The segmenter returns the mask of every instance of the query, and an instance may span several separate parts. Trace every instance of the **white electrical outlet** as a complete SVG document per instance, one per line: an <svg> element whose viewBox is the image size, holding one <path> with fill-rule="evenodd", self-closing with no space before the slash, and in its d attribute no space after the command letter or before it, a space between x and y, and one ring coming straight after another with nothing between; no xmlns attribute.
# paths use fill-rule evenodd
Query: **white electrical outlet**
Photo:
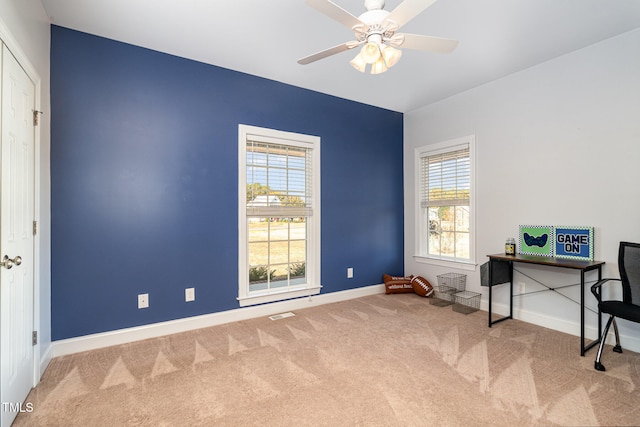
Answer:
<svg viewBox="0 0 640 427"><path fill-rule="evenodd" d="M518 294L524 294L526 291L526 286L525 282L518 282L517 286L517 290Z"/></svg>
<svg viewBox="0 0 640 427"><path fill-rule="evenodd" d="M185 302L190 302L195 300L195 288L186 288L185 291Z"/></svg>
<svg viewBox="0 0 640 427"><path fill-rule="evenodd" d="M139 294L138 297L138 308L140 309L149 307L149 295L147 294Z"/></svg>
<svg viewBox="0 0 640 427"><path fill-rule="evenodd" d="M348 268L347 271L347 278L353 278L353 274L354 274L353 268Z"/></svg>

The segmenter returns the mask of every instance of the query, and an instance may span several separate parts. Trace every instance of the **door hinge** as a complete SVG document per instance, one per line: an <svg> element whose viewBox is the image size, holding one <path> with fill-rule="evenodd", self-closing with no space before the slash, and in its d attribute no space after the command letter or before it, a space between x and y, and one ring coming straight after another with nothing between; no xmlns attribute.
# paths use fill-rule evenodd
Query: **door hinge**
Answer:
<svg viewBox="0 0 640 427"><path fill-rule="evenodd" d="M38 125L39 121L39 114L43 114L43 112L41 111L33 110L33 125L36 126Z"/></svg>
<svg viewBox="0 0 640 427"><path fill-rule="evenodd" d="M33 223L33 228L32 226L33 232L34 237L37 233L37 221L34 220Z"/></svg>
<svg viewBox="0 0 640 427"><path fill-rule="evenodd" d="M33 331L32 334L32 344L33 346L37 345L38 339L38 335L37 331Z"/></svg>

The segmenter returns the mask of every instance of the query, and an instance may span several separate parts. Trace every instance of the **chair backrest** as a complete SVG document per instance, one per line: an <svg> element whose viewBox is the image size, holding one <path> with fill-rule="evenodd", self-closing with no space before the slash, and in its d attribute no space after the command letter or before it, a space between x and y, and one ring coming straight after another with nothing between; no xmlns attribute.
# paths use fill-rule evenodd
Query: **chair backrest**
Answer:
<svg viewBox="0 0 640 427"><path fill-rule="evenodd" d="M620 242L618 262L623 290L623 301L627 303L631 303L636 305L640 305L640 243Z"/></svg>

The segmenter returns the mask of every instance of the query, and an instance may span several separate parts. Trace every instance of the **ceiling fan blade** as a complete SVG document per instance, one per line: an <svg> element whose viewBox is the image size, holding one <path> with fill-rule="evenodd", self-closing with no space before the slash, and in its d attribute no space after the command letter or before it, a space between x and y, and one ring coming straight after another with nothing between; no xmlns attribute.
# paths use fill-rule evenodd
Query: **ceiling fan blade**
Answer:
<svg viewBox="0 0 640 427"><path fill-rule="evenodd" d="M458 44L458 40L423 35L409 34L397 34L393 37L403 37L404 41L398 45L401 47L409 49L429 51L443 54L450 53L455 50Z"/></svg>
<svg viewBox="0 0 640 427"><path fill-rule="evenodd" d="M329 0L306 0L307 4L320 12L351 29L355 26L363 24L358 18Z"/></svg>
<svg viewBox="0 0 640 427"><path fill-rule="evenodd" d="M360 42L347 42L330 48L300 59L297 62L302 65L306 65L319 60L345 51L353 48L361 44Z"/></svg>
<svg viewBox="0 0 640 427"><path fill-rule="evenodd" d="M432 5L437 0L405 0L395 8L388 16L385 21L391 21L396 24L399 29L423 11Z"/></svg>

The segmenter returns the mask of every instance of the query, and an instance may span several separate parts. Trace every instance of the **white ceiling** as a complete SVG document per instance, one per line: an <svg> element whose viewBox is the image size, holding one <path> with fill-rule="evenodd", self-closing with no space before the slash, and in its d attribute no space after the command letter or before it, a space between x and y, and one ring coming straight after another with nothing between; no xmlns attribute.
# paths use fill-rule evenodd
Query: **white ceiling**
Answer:
<svg viewBox="0 0 640 427"><path fill-rule="evenodd" d="M440 0L402 28L400 32L422 34L459 39L459 47L448 56L405 49L399 64L382 75L360 74L348 64L356 52L349 51L303 66L295 62L300 58L353 39L352 31L306 5L303 0L41 0L53 24L310 89L348 99L401 112L406 112L597 42L640 27L640 0ZM358 17L364 10L364 0L333 0L337 4ZM386 11L395 8L402 0L386 0ZM640 52L628 52L637 56Z"/></svg>

